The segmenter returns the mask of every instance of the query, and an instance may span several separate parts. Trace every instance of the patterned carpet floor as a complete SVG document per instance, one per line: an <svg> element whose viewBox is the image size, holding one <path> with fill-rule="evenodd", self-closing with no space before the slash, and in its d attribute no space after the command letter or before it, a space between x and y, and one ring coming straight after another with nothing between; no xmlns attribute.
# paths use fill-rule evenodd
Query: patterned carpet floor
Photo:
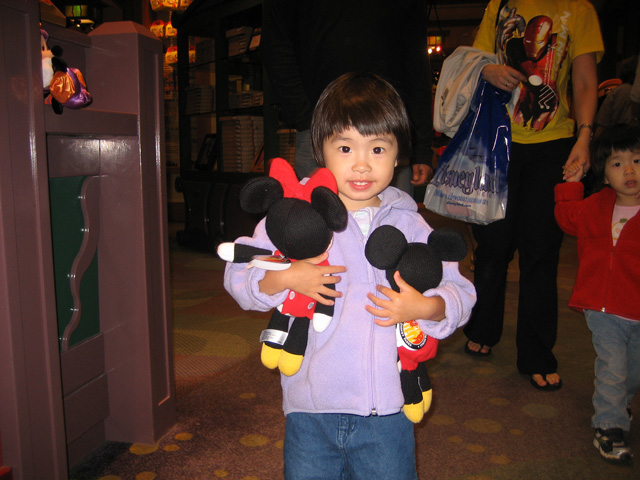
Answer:
<svg viewBox="0 0 640 480"><path fill-rule="evenodd" d="M517 263L509 270L504 338L488 359L476 359L463 353L465 337L460 331L440 343L438 356L430 364L434 390L434 402L426 420L416 427L417 456L420 479L449 480L573 479L577 480L640 479L640 460L629 466L611 465L600 458L592 444L590 421L594 355L589 333L582 315L566 307L576 270L575 239L567 237L563 244L559 274L560 321L556 352L564 385L558 392L536 391L515 368L515 317L517 306ZM203 479L264 480L282 478L282 448L284 427L278 374L265 369L259 362L259 333L267 324L267 314L241 311L221 287L224 264L209 253L184 248L171 244L171 275L173 306L175 371L177 391L178 422L155 446L109 442L71 471L73 480L104 480ZM627 441L640 456L640 436L636 419ZM463 225L427 214L429 222L436 226L448 224L467 232ZM464 274L472 279L470 257L460 264ZM633 410L640 413L640 396L635 397Z"/></svg>

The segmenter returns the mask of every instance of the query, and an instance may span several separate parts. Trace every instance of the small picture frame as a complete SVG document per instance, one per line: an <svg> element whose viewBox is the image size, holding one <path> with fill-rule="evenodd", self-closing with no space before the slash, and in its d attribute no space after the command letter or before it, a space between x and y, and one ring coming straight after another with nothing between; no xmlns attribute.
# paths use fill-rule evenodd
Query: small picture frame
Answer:
<svg viewBox="0 0 640 480"><path fill-rule="evenodd" d="M253 51L257 49L260 45L261 41L261 29L260 27L256 27L253 31L249 46L249 51Z"/></svg>
<svg viewBox="0 0 640 480"><path fill-rule="evenodd" d="M206 134L204 138L196 161L194 167L199 170L212 170L215 166L217 154L216 134Z"/></svg>

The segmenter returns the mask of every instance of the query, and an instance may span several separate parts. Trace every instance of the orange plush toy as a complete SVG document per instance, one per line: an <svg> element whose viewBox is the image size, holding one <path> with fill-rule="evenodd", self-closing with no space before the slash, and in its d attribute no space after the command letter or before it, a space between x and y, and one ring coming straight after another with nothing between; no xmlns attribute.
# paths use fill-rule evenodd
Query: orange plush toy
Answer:
<svg viewBox="0 0 640 480"><path fill-rule="evenodd" d="M81 72L75 68L68 67L66 61L61 58L63 51L60 46L53 46L50 51L46 47L46 40L48 36L44 30L41 29L43 66L43 83L50 79L48 84L45 83L45 103L52 105L53 109L56 114L62 114L64 107L74 109L78 109L86 107L92 103L92 95L87 91L86 82ZM47 69L50 64L51 70Z"/></svg>

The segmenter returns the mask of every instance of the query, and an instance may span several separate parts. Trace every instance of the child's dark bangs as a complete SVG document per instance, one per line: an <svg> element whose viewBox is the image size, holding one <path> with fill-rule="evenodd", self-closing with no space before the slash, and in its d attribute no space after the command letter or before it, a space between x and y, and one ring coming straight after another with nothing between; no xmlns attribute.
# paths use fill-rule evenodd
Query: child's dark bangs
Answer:
<svg viewBox="0 0 640 480"><path fill-rule="evenodd" d="M383 108L384 104L378 101L361 101L357 102L344 102L341 109L341 118L345 120L342 129L352 127L364 136L383 135L393 133L397 130L397 122L394 122L395 115L392 110L386 110Z"/></svg>

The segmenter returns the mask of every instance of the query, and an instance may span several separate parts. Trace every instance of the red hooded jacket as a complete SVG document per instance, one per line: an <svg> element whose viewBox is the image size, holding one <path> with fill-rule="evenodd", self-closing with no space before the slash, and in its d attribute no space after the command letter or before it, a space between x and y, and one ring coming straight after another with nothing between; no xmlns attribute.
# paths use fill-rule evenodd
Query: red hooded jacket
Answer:
<svg viewBox="0 0 640 480"><path fill-rule="evenodd" d="M572 295L569 302L570 306L581 311L585 309L600 311L634 320L640 320L640 297L638 290L640 286L640 214L637 214L628 221L622 230L617 243L613 246L611 230L612 215L616 199L615 191L608 187L584 199L584 186L579 181L555 185L555 216L559 225L566 233L577 237L577 244L579 267Z"/></svg>

